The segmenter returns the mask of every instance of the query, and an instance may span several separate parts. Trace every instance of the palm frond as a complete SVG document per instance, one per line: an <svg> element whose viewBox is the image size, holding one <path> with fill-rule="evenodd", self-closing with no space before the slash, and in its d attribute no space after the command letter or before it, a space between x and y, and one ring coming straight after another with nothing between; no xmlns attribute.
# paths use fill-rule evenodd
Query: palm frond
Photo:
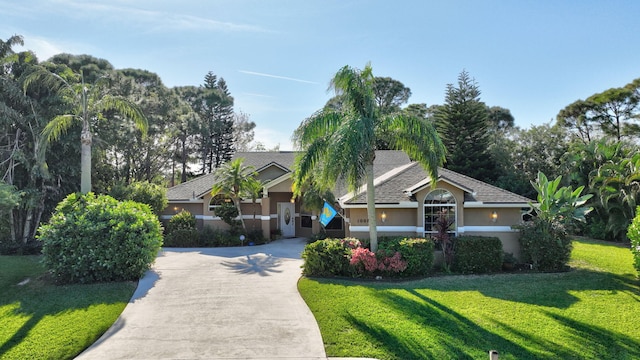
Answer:
<svg viewBox="0 0 640 360"><path fill-rule="evenodd" d="M114 110L126 118L133 121L143 135L146 135L148 128L148 122L146 117L139 106L129 101L125 98L120 96L105 95L95 104L96 110L101 111Z"/></svg>
<svg viewBox="0 0 640 360"><path fill-rule="evenodd" d="M73 123L77 118L73 115L61 115L53 118L44 128L41 133L43 140L47 143L53 140L59 139L61 134L65 132L70 128Z"/></svg>

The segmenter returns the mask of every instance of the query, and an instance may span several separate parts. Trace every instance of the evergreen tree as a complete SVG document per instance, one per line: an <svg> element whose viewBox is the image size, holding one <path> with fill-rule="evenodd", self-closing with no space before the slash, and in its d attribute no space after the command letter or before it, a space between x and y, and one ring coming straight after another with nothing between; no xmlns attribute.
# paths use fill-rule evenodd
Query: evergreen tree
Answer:
<svg viewBox="0 0 640 360"><path fill-rule="evenodd" d="M495 162L489 151L490 140L488 130L488 113L486 105L480 101L480 91L476 83L465 70L459 74L457 88L452 84L447 85L445 104L437 108L435 114L435 121L437 129L447 151L445 168L461 173L479 180L491 183L497 178Z"/></svg>
<svg viewBox="0 0 640 360"><path fill-rule="evenodd" d="M201 173L211 173L213 169L218 167L229 160L232 156L234 151L233 134L233 125L234 121L233 112L233 100L223 78L218 79L211 71L205 77L205 82L196 106L196 112L199 114L201 122L200 126L199 145L201 153L200 159L202 164Z"/></svg>

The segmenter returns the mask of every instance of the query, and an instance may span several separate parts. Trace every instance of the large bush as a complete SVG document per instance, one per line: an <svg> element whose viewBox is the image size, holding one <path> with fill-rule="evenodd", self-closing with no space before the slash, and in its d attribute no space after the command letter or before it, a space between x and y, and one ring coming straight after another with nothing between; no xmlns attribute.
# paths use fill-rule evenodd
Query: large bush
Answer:
<svg viewBox="0 0 640 360"><path fill-rule="evenodd" d="M380 241L379 250L387 250L401 253L402 259L406 261L407 265L406 269L397 276L411 277L422 276L426 276L432 271L434 259L434 243L431 239L415 238L398 238L394 239Z"/></svg>
<svg viewBox="0 0 640 360"><path fill-rule="evenodd" d="M112 187L108 194L121 201L127 200L131 200L149 205L153 212L157 215L159 214L167 207L168 201L165 187L155 184L147 182L134 182L128 185L118 184Z"/></svg>
<svg viewBox="0 0 640 360"><path fill-rule="evenodd" d="M628 229L627 235L631 243L631 250L633 254L634 258L634 266L640 276L640 205L636 210L636 215Z"/></svg>
<svg viewBox="0 0 640 360"><path fill-rule="evenodd" d="M351 276L350 258L352 250L358 246L359 242L354 239L352 240L348 239L344 240L338 239L323 239L306 245L301 257L305 260L303 266L303 275L310 276Z"/></svg>
<svg viewBox="0 0 640 360"><path fill-rule="evenodd" d="M469 236L461 236L454 239L454 253L453 270L457 272L466 273L488 273L500 271L502 267L503 257L504 256L502 243L499 238L495 237Z"/></svg>
<svg viewBox="0 0 640 360"><path fill-rule="evenodd" d="M565 270L571 254L572 244L563 224L540 218L535 218L519 227L521 232L520 240L522 260L526 263L530 263L534 269L542 271L561 271Z"/></svg>
<svg viewBox="0 0 640 360"><path fill-rule="evenodd" d="M38 231L38 239L42 242L44 263L57 282L64 283L84 283L137 280L149 269L162 245L162 229L157 217L147 205L131 201L120 202L108 195L96 195L89 193L84 195L78 194L71 194L58 204L53 215L48 223L41 225Z"/></svg>
<svg viewBox="0 0 640 360"><path fill-rule="evenodd" d="M173 232L177 230L196 230L196 220L195 216L191 214L188 210L182 210L177 214L171 217L167 224L166 231L164 232L169 233Z"/></svg>

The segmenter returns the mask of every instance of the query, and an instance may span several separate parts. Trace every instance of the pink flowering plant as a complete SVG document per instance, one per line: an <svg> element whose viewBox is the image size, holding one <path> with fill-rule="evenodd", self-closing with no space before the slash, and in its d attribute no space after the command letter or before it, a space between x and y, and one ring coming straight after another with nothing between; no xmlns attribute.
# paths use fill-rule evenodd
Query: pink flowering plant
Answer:
<svg viewBox="0 0 640 360"><path fill-rule="evenodd" d="M380 274L385 274L398 273L404 271L407 267L407 262L403 260L400 252L393 252L379 251L377 254L370 251L368 248L358 247L352 250L350 264L354 268L354 273L360 276L372 276Z"/></svg>

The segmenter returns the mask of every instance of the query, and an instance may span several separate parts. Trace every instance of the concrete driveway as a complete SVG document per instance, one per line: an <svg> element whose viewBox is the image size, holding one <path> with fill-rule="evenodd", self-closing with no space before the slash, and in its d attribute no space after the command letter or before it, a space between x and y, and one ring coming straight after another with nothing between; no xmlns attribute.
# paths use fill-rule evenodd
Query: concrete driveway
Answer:
<svg viewBox="0 0 640 360"><path fill-rule="evenodd" d="M326 359L323 343L316 321L297 291L297 282L301 274L301 253L305 244L304 239L283 239L261 246L231 248L164 249L158 257L154 266L141 281L132 299L114 325L93 345L80 355L78 359L317 359Z"/></svg>

